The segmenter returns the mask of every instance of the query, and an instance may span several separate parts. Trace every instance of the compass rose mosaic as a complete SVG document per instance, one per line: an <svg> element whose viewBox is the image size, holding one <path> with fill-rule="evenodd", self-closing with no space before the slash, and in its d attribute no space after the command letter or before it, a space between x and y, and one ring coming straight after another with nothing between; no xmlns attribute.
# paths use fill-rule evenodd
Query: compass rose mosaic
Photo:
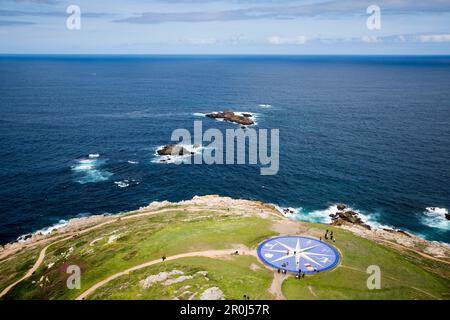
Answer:
<svg viewBox="0 0 450 320"><path fill-rule="evenodd" d="M329 244L312 238L297 236L286 236L269 239L260 244L257 250L259 258L266 264L274 268L297 274L300 271L307 274L322 272L330 269L336 266L339 262L340 256L337 250Z"/></svg>

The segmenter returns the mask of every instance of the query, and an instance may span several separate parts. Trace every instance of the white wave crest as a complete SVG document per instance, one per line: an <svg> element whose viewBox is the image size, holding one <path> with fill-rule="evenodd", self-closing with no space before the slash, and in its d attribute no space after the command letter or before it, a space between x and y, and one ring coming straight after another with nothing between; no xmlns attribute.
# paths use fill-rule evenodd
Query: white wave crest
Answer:
<svg viewBox="0 0 450 320"><path fill-rule="evenodd" d="M421 219L422 223L428 226L433 228L437 228L445 230L448 230L450 225L450 221L446 219L446 215L450 212L445 208L433 207L427 207L425 213L424 211Z"/></svg>
<svg viewBox="0 0 450 320"><path fill-rule="evenodd" d="M101 166L105 163L105 160L100 160L95 153L94 158L90 155L88 159L78 159L76 165L71 167L72 171L77 174L76 182L83 184L99 182L105 181L109 179L113 174L107 171L101 170Z"/></svg>
<svg viewBox="0 0 450 320"><path fill-rule="evenodd" d="M20 242L25 242L33 235L46 235L51 233L56 230L60 229L64 227L68 224L68 221L66 220L60 220L59 222L53 225L36 231L30 234L22 235L17 238L17 241Z"/></svg>
<svg viewBox="0 0 450 320"><path fill-rule="evenodd" d="M310 211L306 210L301 207L295 208L281 208L277 206L276 207L281 213L292 219L297 220L316 223L328 224L332 222L330 215L333 215L338 212L337 204L334 204L322 210L314 210ZM369 214L353 208L347 207L344 211L352 211L358 214L362 221L369 226L374 229L395 229L391 226L382 224L378 220L378 214Z"/></svg>

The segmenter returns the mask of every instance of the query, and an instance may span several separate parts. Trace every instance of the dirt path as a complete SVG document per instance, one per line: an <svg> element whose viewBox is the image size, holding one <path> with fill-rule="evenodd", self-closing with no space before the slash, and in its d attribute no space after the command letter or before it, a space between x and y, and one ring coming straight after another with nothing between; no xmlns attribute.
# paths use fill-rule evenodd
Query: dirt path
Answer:
<svg viewBox="0 0 450 320"><path fill-rule="evenodd" d="M27 272L23 277L11 284L3 290L0 294L0 298L7 294L11 289L19 283L28 278L40 267L44 260L47 249L51 246L60 242L68 240L77 235L81 235L97 229L110 224L121 221L126 220L144 217L152 215L170 212L177 209L166 209L158 211L150 211L131 215L123 216L118 217L93 226L87 228L79 231L72 231L65 234L55 236L37 241L29 245L24 246L24 248L30 248L36 246L40 244L42 245L47 244L40 252L39 256L35 263ZM203 208L186 208L187 211L194 212L207 210L216 211L220 211L222 210ZM6 255L5 253L1 258L5 258L5 256L14 254L14 252L10 252ZM235 212L231 212L232 215Z"/></svg>
<svg viewBox="0 0 450 320"><path fill-rule="evenodd" d="M374 241L379 241L387 244L387 246L390 246L399 251L402 251L407 250L411 252L413 252L425 258L439 262L446 264L450 264L450 261L445 260L438 258L417 250L413 248L402 245L388 240L382 239L374 239Z"/></svg>
<svg viewBox="0 0 450 320"><path fill-rule="evenodd" d="M286 298L282 292L282 284L285 279L286 279L287 275L283 275L282 273L274 272L274 277L271 285L269 289L269 293L270 293L274 296L276 300L286 300Z"/></svg>
<svg viewBox="0 0 450 320"><path fill-rule="evenodd" d="M308 286L308 289L312 296L317 297L317 295L313 289L313 287L312 286Z"/></svg>
<svg viewBox="0 0 450 320"><path fill-rule="evenodd" d="M141 264L133 267L121 272L114 274L92 286L76 298L76 300L82 300L93 293L96 290L109 282L122 276L141 269L157 264L162 263L162 259L158 259ZM193 252L185 253L167 257L166 261L176 260L177 259L189 257L202 257L215 258L219 257L228 256L234 252L234 249L226 249L224 250L212 250ZM243 250L242 247L238 249L240 253L246 255L257 255L251 250Z"/></svg>
<svg viewBox="0 0 450 320"><path fill-rule="evenodd" d="M10 256L22 249L27 249L32 248L38 245L44 245L52 241L58 240L63 237L65 238L69 236L79 235L84 234L97 229L108 225L117 222L133 219L145 217L153 215L176 211L181 209L171 208L167 209L152 211L147 211L140 213L133 214L121 216L119 215L113 218L109 217L104 217L108 220L98 224L88 227L85 229L74 231L69 231L65 233L41 239L25 245L23 247L8 251L0 253L0 263L6 260ZM220 209L204 206L206 207L183 208L183 210L191 212L200 212L205 210L215 212L225 212L229 214L241 214L237 211L228 211L224 208Z"/></svg>
<svg viewBox="0 0 450 320"><path fill-rule="evenodd" d="M442 299L422 289L415 287L410 287L413 289L420 292L425 294L431 297L436 300L440 300ZM360 270L360 269L343 265L341 265L341 267L355 271L367 274L364 270ZM395 281L401 284L402 282L402 281L393 277L385 276L387 278Z"/></svg>
<svg viewBox="0 0 450 320"><path fill-rule="evenodd" d="M44 261L46 252L49 247L57 243L68 240L73 237L71 236L70 236L51 243L52 244L49 244L41 250L39 255L38 258L35 263L27 272L24 276L4 289L0 294L0 298L1 298L5 295L16 285L22 281L28 278L40 267L43 262Z"/></svg>

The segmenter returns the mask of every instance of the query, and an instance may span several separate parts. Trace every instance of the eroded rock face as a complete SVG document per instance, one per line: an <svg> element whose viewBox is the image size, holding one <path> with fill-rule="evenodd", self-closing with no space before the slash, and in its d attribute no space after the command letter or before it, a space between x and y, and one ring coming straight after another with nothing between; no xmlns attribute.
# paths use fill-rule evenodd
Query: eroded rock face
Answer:
<svg viewBox="0 0 450 320"><path fill-rule="evenodd" d="M215 119L222 119L226 121L235 123L246 126L247 125L252 125L255 123L252 119L252 115L247 113L243 113L242 115L235 114L234 112L229 111L226 111L222 112L218 112L206 114L207 117Z"/></svg>
<svg viewBox="0 0 450 320"><path fill-rule="evenodd" d="M189 155L192 153L191 152L184 148L180 146L174 145L167 145L162 148L158 150L157 151L158 155L163 156L168 156L172 155L173 156L178 156Z"/></svg>

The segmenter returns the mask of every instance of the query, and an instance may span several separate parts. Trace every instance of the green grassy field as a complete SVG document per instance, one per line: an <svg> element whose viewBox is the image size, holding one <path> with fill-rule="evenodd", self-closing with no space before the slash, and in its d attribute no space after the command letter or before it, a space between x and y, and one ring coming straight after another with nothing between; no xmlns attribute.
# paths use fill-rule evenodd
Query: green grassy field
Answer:
<svg viewBox="0 0 450 320"><path fill-rule="evenodd" d="M428 262L434 265L432 273L424 268L425 260L416 255L401 253L395 250L380 245L373 242L332 227L339 240L336 246L342 254L342 260L340 266L334 270L305 278L301 280L289 279L283 283L283 291L289 299L450 299L449 281L448 277L450 270L447 264L435 262ZM366 272L369 265L376 265L380 267L381 273L381 290L368 290L366 283L369 276ZM323 226L316 226L322 229Z"/></svg>
<svg viewBox="0 0 450 320"><path fill-rule="evenodd" d="M243 299L244 295L248 296L252 299L269 299L273 298L267 291L272 281L273 274L261 265L255 257L245 256L239 256L223 260L199 257L193 258L184 258L147 268L117 279L101 288L92 295L91 299L171 299L175 297L181 299L199 299L201 293L212 287L218 287L223 291L225 298L234 300ZM168 286L158 282L146 290L138 282L150 275L155 275L164 271L169 272L174 270L183 271L184 275L194 277L179 283ZM198 275L198 272L208 272L206 277ZM259 266L255 271L251 269L252 264Z"/></svg>
<svg viewBox="0 0 450 320"><path fill-rule="evenodd" d="M275 217L265 218L242 214L231 214L225 210L186 211L178 207L173 207L167 212L129 219L122 219L64 242L54 244L48 249L44 262L32 276L15 286L3 299L73 299L98 282L116 273L146 262L183 253L208 250L235 249L239 244L255 250L260 241L279 234L274 226L279 220ZM303 227L301 235L318 236L325 228L334 230L337 240L335 245L342 255L341 263L336 269L299 280L291 277L284 281L281 290L287 299L449 299L450 269L448 264L432 261L412 253L400 252L375 243L338 228L323 225L298 222ZM268 291L273 278L273 271L266 268L252 255L222 258L189 257L156 264L115 279L94 292L88 299L186 299L190 297L198 299L202 291L209 287L219 287L227 299L241 299L245 294L254 299L269 299L274 298ZM21 277L36 260L40 248L24 251L0 263L0 287L5 287ZM179 270L192 277L178 284L166 285L159 283L147 289L140 287L139 282L148 276L171 270ZM377 265L381 268L382 290L368 290L366 284L367 277L366 270L369 265ZM81 289L70 290L65 286L68 275L65 271L68 265L79 265L82 271ZM197 271L207 271L208 277L195 276Z"/></svg>

